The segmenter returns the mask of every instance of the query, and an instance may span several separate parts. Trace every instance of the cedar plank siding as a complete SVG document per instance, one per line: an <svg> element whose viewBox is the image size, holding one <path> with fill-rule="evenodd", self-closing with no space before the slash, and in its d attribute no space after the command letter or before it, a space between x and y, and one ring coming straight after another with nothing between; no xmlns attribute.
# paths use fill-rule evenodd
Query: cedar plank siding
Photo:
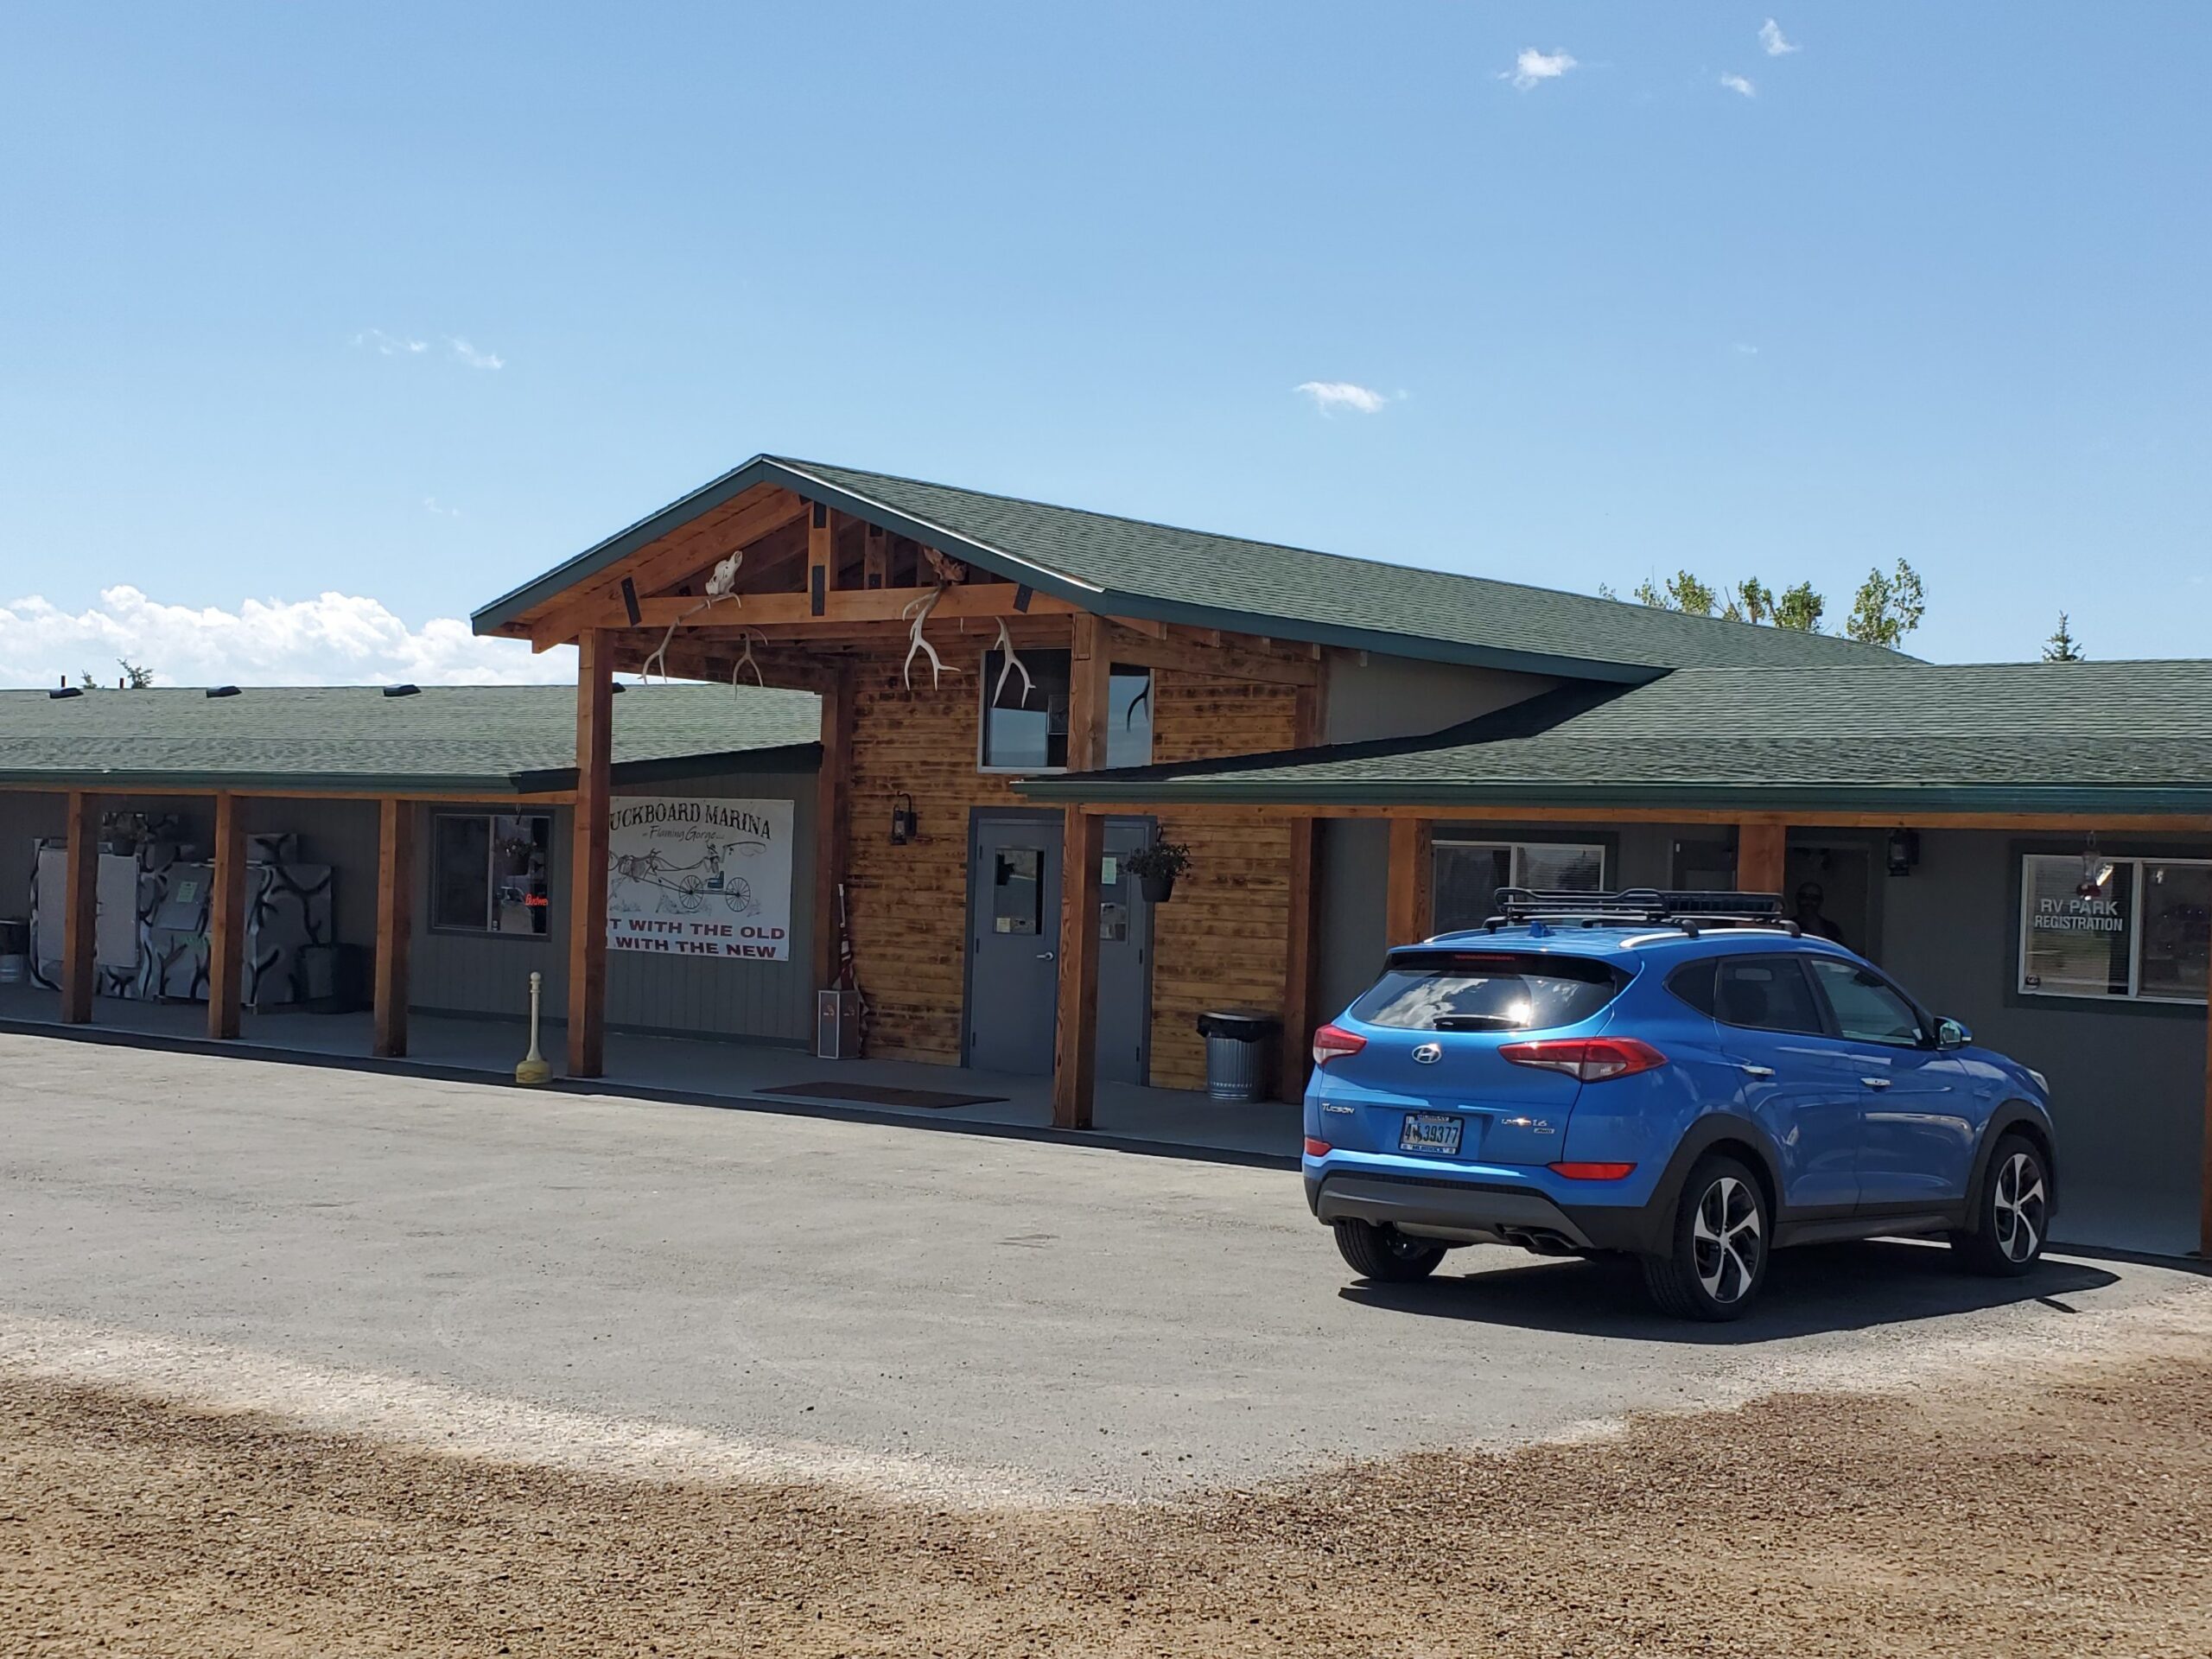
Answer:
<svg viewBox="0 0 2212 1659"><path fill-rule="evenodd" d="M899 680L905 641L849 658L855 702L852 769L853 836L848 857L848 903L855 958L871 1011L868 1051L873 1057L954 1063L961 1060L969 813L977 807L1023 808L1007 776L978 772L978 656L989 639L979 633L973 651L943 651L950 672L933 689L926 661L916 658L912 691ZM1204 1050L1192 1020L1209 1007L1280 1007L1284 958L1289 832L1281 826L1217 824L1166 818L1161 833L1190 845L1192 869L1154 915L1152 1082L1163 1087L1201 1086ZM1154 759L1163 762L1289 747L1294 737L1295 691L1158 671L1154 677ZM901 848L889 843L887 824L893 795L912 796L921 838Z"/></svg>

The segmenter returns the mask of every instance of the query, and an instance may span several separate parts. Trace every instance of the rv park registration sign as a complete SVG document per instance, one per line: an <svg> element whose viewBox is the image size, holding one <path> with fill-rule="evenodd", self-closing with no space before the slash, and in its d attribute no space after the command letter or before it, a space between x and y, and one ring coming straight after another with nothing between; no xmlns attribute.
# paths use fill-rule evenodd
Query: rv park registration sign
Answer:
<svg viewBox="0 0 2212 1659"><path fill-rule="evenodd" d="M608 844L607 924L609 949L620 951L737 960L787 961L791 924L792 804L789 801L618 796L612 802Z"/></svg>

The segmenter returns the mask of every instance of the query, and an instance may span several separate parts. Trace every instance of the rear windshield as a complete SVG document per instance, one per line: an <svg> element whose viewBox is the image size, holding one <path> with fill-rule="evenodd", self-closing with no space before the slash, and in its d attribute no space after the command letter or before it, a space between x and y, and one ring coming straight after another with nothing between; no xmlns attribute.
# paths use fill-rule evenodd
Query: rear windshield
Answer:
<svg viewBox="0 0 2212 1659"><path fill-rule="evenodd" d="M1394 963L1351 1010L1352 1016L1369 1024L1397 1028L1445 1031L1543 1029L1575 1024L1600 1011L1618 995L1626 978L1604 963L1585 958L1526 954L1490 953L1414 958Z"/></svg>

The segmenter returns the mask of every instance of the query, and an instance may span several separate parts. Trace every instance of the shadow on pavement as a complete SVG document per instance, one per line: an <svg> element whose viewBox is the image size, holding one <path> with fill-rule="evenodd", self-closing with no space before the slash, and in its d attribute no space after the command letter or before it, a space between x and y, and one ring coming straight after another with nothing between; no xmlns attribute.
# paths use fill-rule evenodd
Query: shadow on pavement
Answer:
<svg viewBox="0 0 2212 1659"><path fill-rule="evenodd" d="M1903 1323L2031 1301L2043 1301L2056 1313L2075 1312L2063 1299L2117 1283L2118 1274L2086 1263L2047 1258L2024 1278L1996 1280L1965 1272L1943 1246L1891 1241L1793 1248L1775 1253L1758 1306L1741 1319L1721 1325L1676 1320L1657 1313L1645 1296L1640 1268L1627 1257L1531 1261L1527 1264L1454 1273L1454 1266L1504 1254L1492 1246L1452 1254L1433 1279L1410 1286L1354 1282L1338 1293L1347 1301L1388 1312L1570 1334L1727 1346Z"/></svg>

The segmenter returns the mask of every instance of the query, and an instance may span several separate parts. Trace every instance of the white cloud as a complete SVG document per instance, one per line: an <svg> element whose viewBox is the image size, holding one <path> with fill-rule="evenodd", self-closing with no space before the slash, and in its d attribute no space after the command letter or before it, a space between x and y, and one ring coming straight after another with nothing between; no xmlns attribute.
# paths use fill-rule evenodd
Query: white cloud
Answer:
<svg viewBox="0 0 2212 1659"><path fill-rule="evenodd" d="M1758 345L1739 341L1734 343L1732 349L1736 354L1748 356L1759 354L1759 348Z"/></svg>
<svg viewBox="0 0 2212 1659"><path fill-rule="evenodd" d="M469 366L480 369L498 370L504 366L504 360L494 353L477 350L465 339L448 335L447 341L454 357Z"/></svg>
<svg viewBox="0 0 2212 1659"><path fill-rule="evenodd" d="M1561 48L1548 54L1534 48L1525 48L1516 57L1515 69L1510 73L1501 72L1498 79L1508 79L1516 89L1525 92L1547 80L1557 79L1579 66L1576 60Z"/></svg>
<svg viewBox="0 0 2212 1659"><path fill-rule="evenodd" d="M574 655L563 650L535 656L523 642L475 638L462 618L437 618L414 630L377 600L332 591L300 601L246 600L236 611L161 603L130 585L102 589L97 606L73 615L35 595L0 605L0 685L52 687L65 672L73 681L89 670L110 677L119 657L149 668L159 684L531 683L574 679Z"/></svg>
<svg viewBox="0 0 2212 1659"><path fill-rule="evenodd" d="M1341 408L1369 415L1379 413L1392 399L1382 393L1353 383L1309 381L1293 388L1295 392L1310 397L1318 410L1325 415Z"/></svg>
<svg viewBox="0 0 2212 1659"><path fill-rule="evenodd" d="M1797 52L1801 48L1785 38L1776 20L1770 16L1759 29L1758 39L1768 56L1779 56Z"/></svg>
<svg viewBox="0 0 2212 1659"><path fill-rule="evenodd" d="M353 343L358 346L372 349L383 355L410 355L423 353L428 350L428 342L422 340L391 335L381 330L372 328L356 334Z"/></svg>
<svg viewBox="0 0 2212 1659"><path fill-rule="evenodd" d="M1719 85L1748 99L1756 97L1756 88L1754 83L1745 77L1732 73L1723 73L1719 78Z"/></svg>
<svg viewBox="0 0 2212 1659"><path fill-rule="evenodd" d="M458 518L462 515L460 509L441 505L435 496L424 498L423 505L427 511L435 515Z"/></svg>

